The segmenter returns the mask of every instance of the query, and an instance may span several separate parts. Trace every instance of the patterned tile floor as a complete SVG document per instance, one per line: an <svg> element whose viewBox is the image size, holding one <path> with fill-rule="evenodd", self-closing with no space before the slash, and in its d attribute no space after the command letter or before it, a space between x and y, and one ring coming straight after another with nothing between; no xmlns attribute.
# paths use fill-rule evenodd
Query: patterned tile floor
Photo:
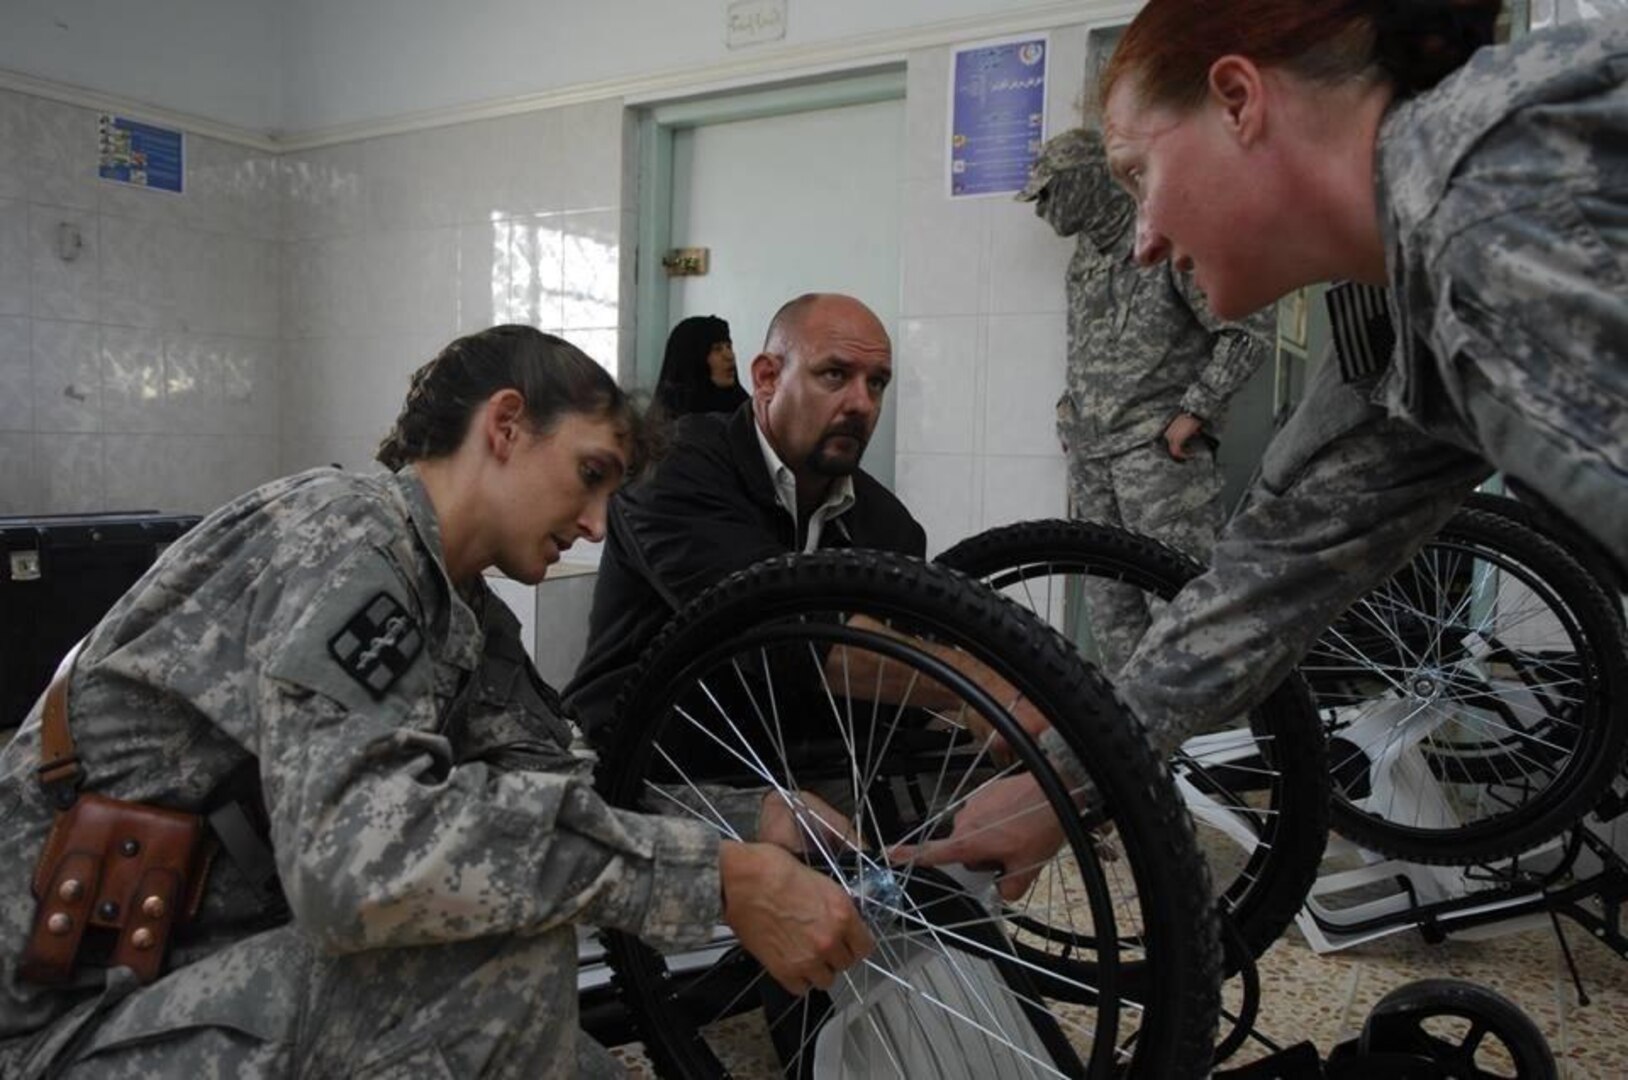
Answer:
<svg viewBox="0 0 1628 1080"><path fill-rule="evenodd" d="M1325 1055L1336 1043L1356 1036L1372 1004L1394 987L1424 977L1456 977L1489 986L1512 1000L1539 1024L1561 1066L1563 1080L1628 1080L1628 963L1569 923L1563 923L1591 1003L1581 1008L1552 931L1545 927L1481 941L1453 940L1433 946L1414 933L1403 933L1323 957L1313 953L1297 932L1291 931L1270 950L1261 963L1262 999L1259 1030L1281 1043L1310 1038ZM616 1050L636 1078L654 1076L637 1043ZM777 1076L766 1044L760 1056L761 1071L738 1071L737 1076L769 1080ZM738 1037L744 1040L760 1039L761 1025L743 1023ZM1258 1048L1246 1048L1229 1064L1239 1064L1265 1052ZM1236 1001L1236 989L1229 988L1229 999Z"/></svg>
<svg viewBox="0 0 1628 1080"><path fill-rule="evenodd" d="M1483 941L1451 940L1434 946L1415 933L1400 934L1320 957L1293 931L1275 944L1261 963L1262 991L1260 1029L1280 1042L1309 1037L1324 1053L1343 1040L1357 1036L1371 1007L1389 990L1417 979L1448 976L1488 986L1518 1004L1541 1028L1567 1080L1620 1080L1628 1076L1628 963L1570 923L1563 924L1591 1004L1581 1007L1552 930L1546 926ZM1239 1054L1238 1063L1259 1054Z"/></svg>

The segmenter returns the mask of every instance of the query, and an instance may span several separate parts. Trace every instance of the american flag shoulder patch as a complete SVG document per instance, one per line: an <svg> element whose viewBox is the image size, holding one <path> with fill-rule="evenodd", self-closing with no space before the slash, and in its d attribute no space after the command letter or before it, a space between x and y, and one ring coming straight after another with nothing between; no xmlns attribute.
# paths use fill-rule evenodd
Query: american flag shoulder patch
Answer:
<svg viewBox="0 0 1628 1080"><path fill-rule="evenodd" d="M1345 282L1330 287L1326 295L1337 361L1344 381L1353 382L1375 375L1390 364L1398 340L1385 287Z"/></svg>

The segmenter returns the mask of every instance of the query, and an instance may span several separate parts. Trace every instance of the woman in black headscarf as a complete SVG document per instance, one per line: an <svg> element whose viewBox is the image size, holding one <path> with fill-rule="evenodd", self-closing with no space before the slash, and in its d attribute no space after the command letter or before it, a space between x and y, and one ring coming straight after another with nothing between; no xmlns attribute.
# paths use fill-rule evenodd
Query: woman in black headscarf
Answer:
<svg viewBox="0 0 1628 1080"><path fill-rule="evenodd" d="M678 323L669 336L655 394L657 407L669 419L697 412L731 412L750 397L738 382L729 325L725 320L711 315L686 318Z"/></svg>

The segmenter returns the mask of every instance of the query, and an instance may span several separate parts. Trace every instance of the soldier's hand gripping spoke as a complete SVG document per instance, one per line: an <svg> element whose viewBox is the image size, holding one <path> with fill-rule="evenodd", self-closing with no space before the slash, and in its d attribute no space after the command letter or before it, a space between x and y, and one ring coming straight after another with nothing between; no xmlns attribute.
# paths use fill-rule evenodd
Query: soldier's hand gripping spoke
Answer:
<svg viewBox="0 0 1628 1080"><path fill-rule="evenodd" d="M850 895L833 880L809 868L777 845L725 842L720 846L720 871L724 896L724 921L732 928L743 947L757 959L772 978L791 993L801 994L813 987L829 989L839 973L865 959L875 945Z"/></svg>
<svg viewBox="0 0 1628 1080"><path fill-rule="evenodd" d="M1032 777L1020 774L990 782L973 795L956 815L951 836L914 845L899 845L888 853L893 861L928 867L957 863L973 868L999 867L1002 873L997 886L1004 901L1020 899L1066 839L1054 809Z"/></svg>

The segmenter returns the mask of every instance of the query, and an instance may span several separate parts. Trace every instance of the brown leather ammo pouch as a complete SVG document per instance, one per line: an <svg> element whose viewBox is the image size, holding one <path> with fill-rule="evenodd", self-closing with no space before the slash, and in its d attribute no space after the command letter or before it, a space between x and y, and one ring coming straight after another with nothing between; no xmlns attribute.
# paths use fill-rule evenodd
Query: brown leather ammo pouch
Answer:
<svg viewBox="0 0 1628 1080"><path fill-rule="evenodd" d="M77 792L82 775L66 718L67 683L74 655L70 653L50 686L43 718L41 783L60 807L31 882L37 905L32 931L19 971L22 979L46 985L68 982L79 965L126 966L146 985L159 977L175 923L195 916L215 846L207 840L203 816Z"/></svg>

